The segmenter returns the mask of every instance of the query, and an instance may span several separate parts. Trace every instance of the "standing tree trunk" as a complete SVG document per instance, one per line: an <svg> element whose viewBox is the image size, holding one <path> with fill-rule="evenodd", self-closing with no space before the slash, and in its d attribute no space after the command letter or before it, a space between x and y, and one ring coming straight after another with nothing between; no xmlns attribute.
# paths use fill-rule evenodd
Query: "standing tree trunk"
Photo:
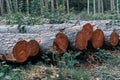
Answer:
<svg viewBox="0 0 120 80"><path fill-rule="evenodd" d="M44 2L44 0L40 0L40 4L41 14L43 14Z"/></svg>
<svg viewBox="0 0 120 80"><path fill-rule="evenodd" d="M87 0L87 12L89 15L89 0Z"/></svg>
<svg viewBox="0 0 120 80"><path fill-rule="evenodd" d="M78 11L80 11L80 0L78 0Z"/></svg>
<svg viewBox="0 0 120 80"><path fill-rule="evenodd" d="M103 0L101 0L101 4L102 14L104 13L104 9Z"/></svg>
<svg viewBox="0 0 120 80"><path fill-rule="evenodd" d="M15 0L13 1L14 11L16 14L18 11L18 2L19 1Z"/></svg>
<svg viewBox="0 0 120 80"><path fill-rule="evenodd" d="M16 4L15 2L16 7L15 5L16 12L18 12L18 0L15 0Z"/></svg>
<svg viewBox="0 0 120 80"><path fill-rule="evenodd" d="M29 14L29 0L26 0L27 10L26 12L28 16Z"/></svg>
<svg viewBox="0 0 120 80"><path fill-rule="evenodd" d="M115 7L114 2L114 0L110 0L110 8L111 12Z"/></svg>
<svg viewBox="0 0 120 80"><path fill-rule="evenodd" d="M57 11L59 7L59 2L60 1L56 0L56 7Z"/></svg>
<svg viewBox="0 0 120 80"><path fill-rule="evenodd" d="M69 14L70 13L69 6L69 0L66 1L67 7L67 13Z"/></svg>
<svg viewBox="0 0 120 80"><path fill-rule="evenodd" d="M11 0L9 0L10 9L11 11L10 10L11 14L13 12L13 8Z"/></svg>
<svg viewBox="0 0 120 80"><path fill-rule="evenodd" d="M96 7L95 0L93 0L93 8L94 16L96 13Z"/></svg>
<svg viewBox="0 0 120 80"><path fill-rule="evenodd" d="M0 15L3 15L3 0L0 0Z"/></svg>
<svg viewBox="0 0 120 80"><path fill-rule="evenodd" d="M113 9L115 9L115 0L111 0L113 1L113 5L112 3L113 6Z"/></svg>
<svg viewBox="0 0 120 80"><path fill-rule="evenodd" d="M45 11L48 12L48 7L49 3L48 0L45 0Z"/></svg>
<svg viewBox="0 0 120 80"><path fill-rule="evenodd" d="M101 0L98 0L98 12L100 15L100 3L101 5L100 1Z"/></svg>
<svg viewBox="0 0 120 80"><path fill-rule="evenodd" d="M119 16L119 1L117 0L117 13Z"/></svg>
<svg viewBox="0 0 120 80"><path fill-rule="evenodd" d="M51 0L51 10L53 13L54 9L54 0Z"/></svg>
<svg viewBox="0 0 120 80"><path fill-rule="evenodd" d="M6 8L8 13L11 13L10 5L9 0L6 0L6 5L7 7Z"/></svg>
<svg viewBox="0 0 120 80"><path fill-rule="evenodd" d="M110 9L112 12L112 0L109 0L110 4Z"/></svg>

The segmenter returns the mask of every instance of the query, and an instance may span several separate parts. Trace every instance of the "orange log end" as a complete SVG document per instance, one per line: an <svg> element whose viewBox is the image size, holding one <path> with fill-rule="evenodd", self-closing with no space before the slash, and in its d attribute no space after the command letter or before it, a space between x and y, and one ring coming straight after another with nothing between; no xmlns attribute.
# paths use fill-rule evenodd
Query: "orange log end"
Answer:
<svg viewBox="0 0 120 80"><path fill-rule="evenodd" d="M31 51L30 56L35 56L39 53L40 47L39 43L35 40L30 40L28 43L31 48Z"/></svg>
<svg viewBox="0 0 120 80"><path fill-rule="evenodd" d="M104 34L102 30L100 29L96 29L93 33L92 40L92 44L94 48L101 48L103 44L104 40Z"/></svg>
<svg viewBox="0 0 120 80"><path fill-rule="evenodd" d="M17 42L13 48L13 52L12 50L13 55L16 60L16 62L25 62L29 56L31 52L31 47L29 46L27 41L23 40L22 40L18 42Z"/></svg>
<svg viewBox="0 0 120 80"><path fill-rule="evenodd" d="M75 45L78 49L83 50L87 48L87 45L88 41L85 35L87 35L83 32L81 31L77 33L75 40Z"/></svg>
<svg viewBox="0 0 120 80"><path fill-rule="evenodd" d="M109 41L112 46L116 46L118 44L119 40L119 35L114 31L113 31L110 36L110 37Z"/></svg>
<svg viewBox="0 0 120 80"><path fill-rule="evenodd" d="M53 46L53 50L59 52L57 53L62 54L67 50L69 41L68 42L68 37L63 33L57 33L56 36L55 40L54 38Z"/></svg>
<svg viewBox="0 0 120 80"><path fill-rule="evenodd" d="M89 40L92 38L93 31L93 27L90 23L86 23L83 27L82 30L85 34L86 32L86 39Z"/></svg>

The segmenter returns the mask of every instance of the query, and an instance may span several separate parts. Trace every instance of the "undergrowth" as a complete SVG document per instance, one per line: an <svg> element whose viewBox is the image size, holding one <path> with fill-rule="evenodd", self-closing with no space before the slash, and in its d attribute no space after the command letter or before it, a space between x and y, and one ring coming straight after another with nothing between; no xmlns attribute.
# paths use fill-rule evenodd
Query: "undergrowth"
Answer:
<svg viewBox="0 0 120 80"><path fill-rule="evenodd" d="M18 66L19 65L13 64L9 64L3 61L4 62L0 62L0 79L3 80L40 80L38 79L45 80L98 80L96 79L103 80L119 80L120 78L120 58L119 47L116 49L118 49L116 54L115 53L114 51L110 52L112 51L102 49L98 50L97 51L94 55L96 55L103 61L101 66L97 66L93 68L90 69L90 68L76 67L73 65L78 64L80 64L85 65L81 63L80 63L78 58L80 58L77 56L81 56L82 52L75 52L77 53L71 52L67 52L63 54L65 55L58 56L57 53L54 52L51 57L50 57L46 55L41 56L44 57L41 59L48 59L44 61L46 62L38 61L37 63L33 64L30 62L25 63L27 64L22 65L22 64ZM56 64L52 64L52 63L48 65L47 63L52 62L52 61L57 63ZM89 65L87 66L89 67Z"/></svg>
<svg viewBox="0 0 120 80"><path fill-rule="evenodd" d="M56 24L54 23L58 24L62 23L69 22L69 20L119 20L120 18L120 16L116 14L114 14L110 12L102 14L97 14L93 15L93 13L87 14L84 11L80 13L75 13L71 12L70 14L66 14L64 11L64 7L59 6L59 10L55 10L54 12L44 12L44 14L42 15L36 16L38 15L30 15L32 14L27 15L23 13L9 14L4 14L4 15L0 17L0 22L4 22L9 25L10 24L18 24L20 23L22 25L36 25L47 24L51 23L52 24Z"/></svg>

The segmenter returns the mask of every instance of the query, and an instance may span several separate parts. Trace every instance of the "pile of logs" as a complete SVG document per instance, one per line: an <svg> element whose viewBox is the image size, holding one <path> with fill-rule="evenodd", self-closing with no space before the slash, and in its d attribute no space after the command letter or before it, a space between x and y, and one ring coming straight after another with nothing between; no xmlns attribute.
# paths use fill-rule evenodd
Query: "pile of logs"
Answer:
<svg viewBox="0 0 120 80"><path fill-rule="evenodd" d="M104 37L105 39L104 34L104 32L100 29L97 28L94 32L93 27L95 26L90 24L91 23L85 23L87 24L83 25L82 30L79 31L76 36L74 43L75 43L75 47L79 49L80 50L88 49L87 48L88 45L89 47L88 42L91 42L92 43L92 47L96 49L98 49L102 47L104 43ZM67 49L69 41L68 40L67 36L63 33L58 33L56 36L55 40L53 44L53 48L57 50L60 54L65 52ZM117 46L119 41L119 36L115 31L114 29L110 36L109 40L109 44L112 46ZM60 37L57 37L58 36Z"/></svg>
<svg viewBox="0 0 120 80"><path fill-rule="evenodd" d="M18 41L13 48L12 53L13 54L4 54L2 55L2 59L5 60L14 62L18 62L21 63L26 61L29 56L35 56L39 53L40 49L40 47L39 43L35 40L31 40L28 42L25 40L20 40L22 41Z"/></svg>
<svg viewBox="0 0 120 80"><path fill-rule="evenodd" d="M79 30L79 32L77 32L74 42L74 47L75 47L80 50L84 50L87 49L88 45L88 42L91 42L93 48L94 47L96 49L101 48L103 46L104 42L104 33L101 29L97 28L96 30L93 30L94 25L89 24L91 23L85 23L87 24L83 25L82 30ZM2 60L6 60L18 62L25 62L28 58L30 56L36 56L39 52L41 49L39 43L35 40L25 41L27 40L20 40L22 41L18 41L14 46L12 50L12 54L3 54L2 56ZM70 43L68 38L66 34L62 32L58 32L55 37L54 42L53 40L52 50L57 52L57 53L61 55L62 54L66 51L67 51L68 47L69 47L69 43ZM114 29L110 36L109 41L108 41L111 46L117 46L119 42L119 36L115 31Z"/></svg>

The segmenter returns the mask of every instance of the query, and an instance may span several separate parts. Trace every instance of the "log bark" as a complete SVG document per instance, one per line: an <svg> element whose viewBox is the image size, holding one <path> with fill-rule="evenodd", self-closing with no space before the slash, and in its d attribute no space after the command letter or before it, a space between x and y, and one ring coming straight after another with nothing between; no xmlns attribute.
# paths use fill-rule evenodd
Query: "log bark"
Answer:
<svg viewBox="0 0 120 80"><path fill-rule="evenodd" d="M26 30L27 32L23 34L21 33L19 33L18 29L17 31L17 27L16 25L12 26L11 25L5 26L4 27L0 26L0 54L11 53L12 53L12 50L14 46L18 41L22 39L23 40L31 41L29 40L34 39L39 42L42 51L47 51L51 49L53 44L54 38L55 40L55 35L59 32L61 31L66 34L70 42L70 46L71 46L75 47L72 44L74 43L76 35L78 31L82 30L82 27L84 24L89 22L89 23L93 24L93 22L87 21L86 22L82 21L80 24L82 25L66 24L68 23L60 24L48 24L40 25L30 26L26 26ZM105 21L102 22L98 21L100 23L96 25L92 28L95 30L98 28L102 29L104 33L105 37L105 41L108 42L109 42L109 40L110 36L114 29L116 29L116 31L120 36L120 27L116 26L107 26L105 25ZM96 23L95 21L94 23Z"/></svg>

